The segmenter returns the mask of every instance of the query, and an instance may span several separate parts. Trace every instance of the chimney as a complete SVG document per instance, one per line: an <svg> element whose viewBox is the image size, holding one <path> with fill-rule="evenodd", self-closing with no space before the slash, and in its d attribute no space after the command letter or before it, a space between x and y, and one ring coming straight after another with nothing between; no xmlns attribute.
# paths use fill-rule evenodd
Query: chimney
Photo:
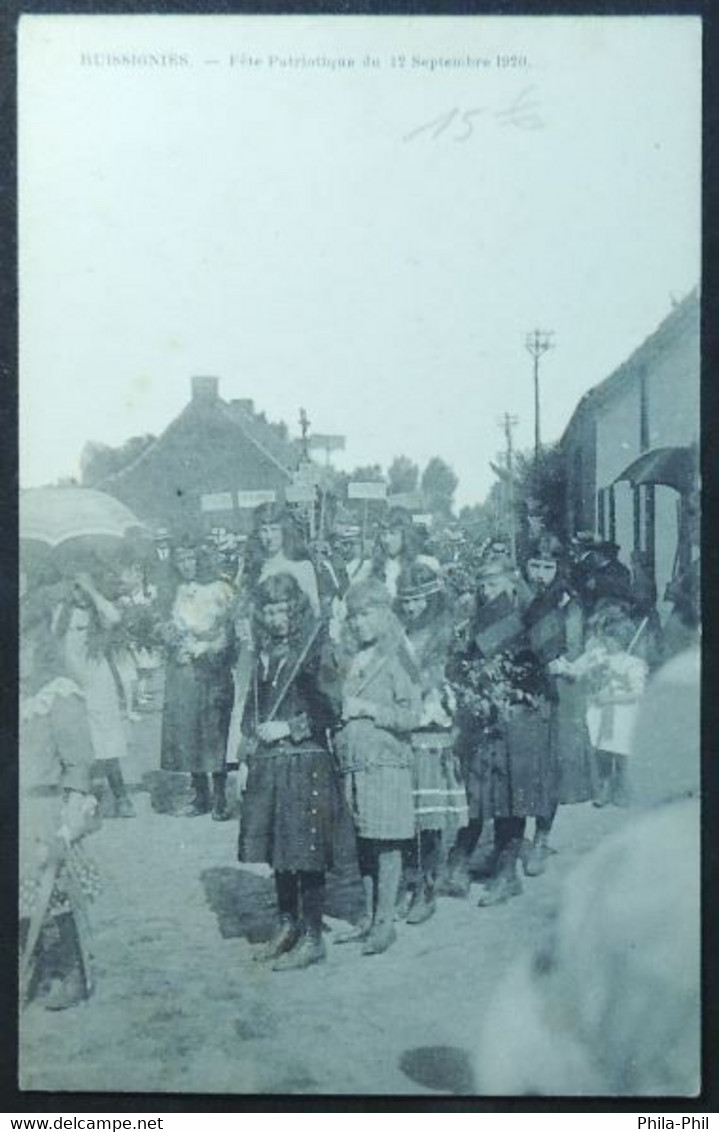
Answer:
<svg viewBox="0 0 719 1132"><path fill-rule="evenodd" d="M250 398L236 398L231 401L232 405L250 416L254 415L254 401Z"/></svg>
<svg viewBox="0 0 719 1132"><path fill-rule="evenodd" d="M192 399L217 399L219 396L219 378L212 376L192 376L191 381Z"/></svg>

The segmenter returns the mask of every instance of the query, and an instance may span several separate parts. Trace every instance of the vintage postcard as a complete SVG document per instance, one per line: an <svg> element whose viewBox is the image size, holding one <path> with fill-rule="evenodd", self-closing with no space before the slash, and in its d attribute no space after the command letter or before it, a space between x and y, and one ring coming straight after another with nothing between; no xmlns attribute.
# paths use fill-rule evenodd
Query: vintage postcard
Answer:
<svg viewBox="0 0 719 1132"><path fill-rule="evenodd" d="M80 1093L696 1097L701 1090L699 878L701 47L700 17L343 16L23 14L18 27L20 364L20 1089Z"/></svg>

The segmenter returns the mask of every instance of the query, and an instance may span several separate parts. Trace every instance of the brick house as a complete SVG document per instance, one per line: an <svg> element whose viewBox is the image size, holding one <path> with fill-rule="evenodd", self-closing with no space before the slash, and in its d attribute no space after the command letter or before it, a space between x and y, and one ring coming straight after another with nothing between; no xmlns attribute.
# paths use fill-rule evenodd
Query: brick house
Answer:
<svg viewBox="0 0 719 1132"><path fill-rule="evenodd" d="M696 289L674 308L651 336L608 378L585 394L575 410L561 440L567 476L567 530L591 530L619 544L621 560L635 571L640 560L660 599L675 567L675 559L689 553L684 532L699 438L700 370L700 301Z"/></svg>
<svg viewBox="0 0 719 1132"><path fill-rule="evenodd" d="M98 488L115 496L153 527L164 527L174 533L206 533L216 526L240 533L248 531L254 506L268 499L281 496L299 463L299 449L255 413L252 400L223 400L219 394L218 377L192 377L190 402L165 430L134 461L97 484Z"/></svg>

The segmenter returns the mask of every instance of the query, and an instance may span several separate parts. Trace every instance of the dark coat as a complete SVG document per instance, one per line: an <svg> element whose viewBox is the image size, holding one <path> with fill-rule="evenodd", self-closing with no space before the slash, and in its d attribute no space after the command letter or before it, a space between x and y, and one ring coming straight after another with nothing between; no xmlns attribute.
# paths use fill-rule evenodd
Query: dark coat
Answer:
<svg viewBox="0 0 719 1132"><path fill-rule="evenodd" d="M239 848L240 861L265 862L282 871L323 871L332 865L333 832L339 801L336 774L326 735L335 718L331 700L321 685L319 674L323 648L318 640L303 662L272 716L274 720L288 722L291 736L271 744L256 743L250 746L247 786L242 805ZM258 724L267 719L298 662L302 646L294 645L283 658L269 653L256 659L242 730L252 740Z"/></svg>
<svg viewBox="0 0 719 1132"><path fill-rule="evenodd" d="M586 720L586 695L582 684L568 679L549 677L553 706L552 738L556 763L558 802L564 804L588 801L592 797L591 746ZM573 661L582 653L584 640L584 618L580 604L572 592L560 580L527 607L525 618L530 646L545 666L560 656Z"/></svg>
<svg viewBox="0 0 719 1132"><path fill-rule="evenodd" d="M556 748L553 735L554 719L551 685L539 657L533 650L524 624L515 603L506 594L479 610L466 651L453 665L462 709L459 747L467 790L470 818L486 820L501 817L547 816L554 810L557 798ZM467 678L468 667L473 675Z"/></svg>

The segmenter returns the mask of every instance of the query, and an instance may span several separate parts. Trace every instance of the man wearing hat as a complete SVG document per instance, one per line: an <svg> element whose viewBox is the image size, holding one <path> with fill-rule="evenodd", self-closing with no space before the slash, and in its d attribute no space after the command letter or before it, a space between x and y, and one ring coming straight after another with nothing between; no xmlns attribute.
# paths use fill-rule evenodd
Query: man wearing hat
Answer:
<svg viewBox="0 0 719 1132"><path fill-rule="evenodd" d="M609 540L601 540L584 532L574 540L575 552L575 567L573 573L573 584L582 603L585 613L590 614L600 600L610 598L631 603L634 599L630 570L618 560L620 548L618 544Z"/></svg>

